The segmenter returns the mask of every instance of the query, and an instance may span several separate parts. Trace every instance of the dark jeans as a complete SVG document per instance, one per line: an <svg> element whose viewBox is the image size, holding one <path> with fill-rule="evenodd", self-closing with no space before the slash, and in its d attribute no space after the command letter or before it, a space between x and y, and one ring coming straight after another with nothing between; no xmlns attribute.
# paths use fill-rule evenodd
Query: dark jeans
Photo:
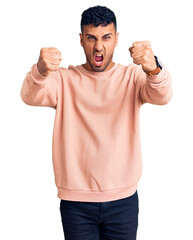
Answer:
<svg viewBox="0 0 193 240"><path fill-rule="evenodd" d="M105 202L84 202L65 200L61 200L60 205L60 210L65 240L136 240L137 231L138 225L138 215L139 211L138 196L137 190L132 196L117 200Z"/></svg>

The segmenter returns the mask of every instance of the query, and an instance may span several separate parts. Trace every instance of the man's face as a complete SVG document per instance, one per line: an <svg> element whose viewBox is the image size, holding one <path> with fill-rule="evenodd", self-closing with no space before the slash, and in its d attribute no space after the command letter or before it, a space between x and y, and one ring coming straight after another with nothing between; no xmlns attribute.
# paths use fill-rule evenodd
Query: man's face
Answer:
<svg viewBox="0 0 193 240"><path fill-rule="evenodd" d="M81 45L84 49L87 61L84 67L88 70L91 71L95 71L100 72L109 70L114 64L112 61L115 46L117 46L118 42L118 33L116 34L114 25L115 24L111 23L106 26L102 26L100 25L96 27L92 25L84 25L83 28L83 34L80 33L80 39Z"/></svg>

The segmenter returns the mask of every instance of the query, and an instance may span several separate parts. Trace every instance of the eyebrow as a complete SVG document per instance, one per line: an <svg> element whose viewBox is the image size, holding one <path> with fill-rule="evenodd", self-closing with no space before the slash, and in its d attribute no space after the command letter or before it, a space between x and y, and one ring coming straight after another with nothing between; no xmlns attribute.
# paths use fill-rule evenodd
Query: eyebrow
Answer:
<svg viewBox="0 0 193 240"><path fill-rule="evenodd" d="M86 34L86 36L91 36L95 38L96 40L96 37L94 35L90 34ZM107 33L109 34L106 34L102 37L108 36L113 34L111 33Z"/></svg>

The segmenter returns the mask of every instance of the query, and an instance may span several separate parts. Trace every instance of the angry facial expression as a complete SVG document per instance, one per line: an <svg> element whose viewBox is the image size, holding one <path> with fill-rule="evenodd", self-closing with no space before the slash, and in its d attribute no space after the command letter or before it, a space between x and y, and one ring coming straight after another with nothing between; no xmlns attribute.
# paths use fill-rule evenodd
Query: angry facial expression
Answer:
<svg viewBox="0 0 193 240"><path fill-rule="evenodd" d="M80 32L80 41L81 45L84 49L84 50L86 57L86 64L82 64L84 68L90 71L95 71L99 72L106 71L113 67L114 63L112 62L114 50L118 43L118 38L119 34L115 32L115 28L113 23L111 23L106 26L98 25L100 26L96 27L92 25L84 25L83 27L83 31L82 35Z"/></svg>

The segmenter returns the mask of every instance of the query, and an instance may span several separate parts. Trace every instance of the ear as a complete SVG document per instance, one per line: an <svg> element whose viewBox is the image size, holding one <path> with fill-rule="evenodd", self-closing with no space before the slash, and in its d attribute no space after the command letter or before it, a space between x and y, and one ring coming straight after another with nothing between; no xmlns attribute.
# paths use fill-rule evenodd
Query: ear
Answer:
<svg viewBox="0 0 193 240"><path fill-rule="evenodd" d="M83 34L79 33L80 39L80 43L83 48L83 42L82 35Z"/></svg>
<svg viewBox="0 0 193 240"><path fill-rule="evenodd" d="M119 33L116 33L115 46L117 46L118 45L118 41Z"/></svg>

